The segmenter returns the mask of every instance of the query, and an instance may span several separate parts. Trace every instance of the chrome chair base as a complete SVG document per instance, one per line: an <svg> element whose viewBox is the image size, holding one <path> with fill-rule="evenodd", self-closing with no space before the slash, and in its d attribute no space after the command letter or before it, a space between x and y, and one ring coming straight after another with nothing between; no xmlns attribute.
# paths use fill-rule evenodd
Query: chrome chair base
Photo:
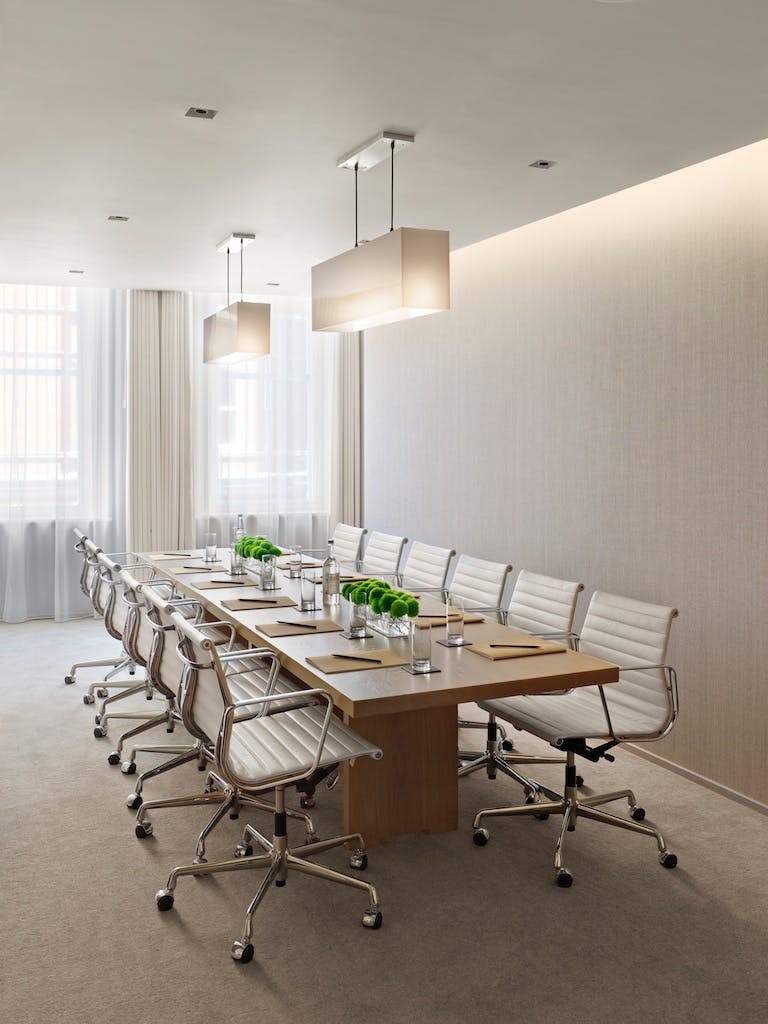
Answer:
<svg viewBox="0 0 768 1024"><path fill-rule="evenodd" d="M307 858L350 842L357 843L357 848L350 857L350 866L358 871L367 868L367 856L361 834L352 834L314 842L296 850L288 845L283 787L277 787L275 791L275 811L273 836L271 841L250 826L246 826L243 841L238 847L234 858L209 863L202 872L199 861L172 869L165 888L158 891L155 897L158 910L167 911L173 907L175 888L180 877L242 870L265 869L265 874L257 891L246 911L242 936L233 943L231 954L236 961L246 963L253 959L254 949L252 942L254 914L272 884L281 887L285 885L290 872L295 871L364 891L369 896L369 906L363 914L361 923L365 928L379 929L383 920L374 886L361 880L307 860ZM251 839L256 842L265 852L257 856L252 855Z"/></svg>
<svg viewBox="0 0 768 1024"><path fill-rule="evenodd" d="M137 838L144 839L154 834L153 824L147 817L149 811L165 808L220 805L213 816L206 824L198 837L194 858L196 864L205 863L205 840L228 812L231 819L237 818L243 806L274 814L276 804L236 791L213 772L209 772L206 789L201 793L146 802L132 805L139 808L136 818L135 833ZM284 807L285 817L304 823L306 845L318 842L312 817L306 812ZM129 796L127 806L132 807Z"/></svg>
<svg viewBox="0 0 768 1024"><path fill-rule="evenodd" d="M510 777L524 788L528 802L542 795L546 790L536 782L527 778L511 767L518 764L566 764L566 759L560 756L530 755L517 752L506 753L502 750L500 738L504 736L503 729L497 722L494 715L489 715L488 723L475 723L487 730L486 750L482 753L460 750L458 754L460 765L458 773L460 778L484 768L489 779L496 779L497 770Z"/></svg>
<svg viewBox="0 0 768 1024"><path fill-rule="evenodd" d="M570 887L573 882L573 873L563 864L563 851L567 834L574 831L579 817L642 834L654 838L657 844L659 862L666 868L674 868L677 864L677 856L668 849L660 831L652 826L641 823L645 817L645 810L638 805L633 791L627 789L585 797L579 795L576 783L575 754L569 751L566 756L566 780L563 797L515 806L479 810L473 821L473 842L478 846L485 846L490 838L490 832L481 825L485 818L516 816L533 816L537 818L545 818L552 814L561 814L563 819L554 854L555 881L561 887ZM631 819L623 818L600 809L600 805L625 798L629 806Z"/></svg>

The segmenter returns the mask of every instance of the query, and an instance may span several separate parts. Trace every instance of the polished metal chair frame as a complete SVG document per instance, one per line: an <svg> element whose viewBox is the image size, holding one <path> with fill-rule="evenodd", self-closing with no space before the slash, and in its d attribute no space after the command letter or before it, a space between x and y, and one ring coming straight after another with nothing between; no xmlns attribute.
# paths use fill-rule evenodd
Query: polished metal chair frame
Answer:
<svg viewBox="0 0 768 1024"><path fill-rule="evenodd" d="M361 739L336 718L331 696L321 689L302 690L300 707L294 694L291 700L273 691L279 675L279 661L273 652L265 649L219 653L214 642L176 612L172 616L179 635L179 655L189 668L185 683L191 690L186 699L205 720L197 723L212 732L214 719L218 721L215 747L217 768L241 798L274 789L275 799L274 826L271 841L249 825L235 857L207 864L203 873L198 862L172 869L165 887L156 894L158 910L170 910L174 903L174 892L179 878L189 875L260 869L267 872L247 909L242 935L232 944L233 959L244 964L253 958L253 915L272 884L285 886L290 872L295 871L365 891L370 901L361 921L365 927L380 928L382 918L375 888L369 883L307 860L312 856L354 841L357 846L349 865L361 871L368 866L362 835L352 834L310 843L298 849L289 846L286 825L285 788L311 776L327 761L351 760L358 756L381 756L381 751ZM231 658L272 662L269 692L243 701L233 701L224 665ZM265 851L260 855L252 856L252 839ZM339 749L329 750L330 743L348 749L342 758ZM290 735L295 746L287 750L283 740ZM241 730L247 725L245 740ZM238 744L233 743L238 730Z"/></svg>
<svg viewBox="0 0 768 1024"><path fill-rule="evenodd" d="M524 570L520 570L507 610L501 613L503 622L523 630L538 638L563 641L572 647L578 639L572 628L578 597L584 588L581 582L562 580ZM463 777L485 768L488 779L495 779L498 770L525 788L527 800L531 802L543 792L539 785L515 770L513 766L551 763L564 764L566 760L560 756L531 755L515 750L493 713L489 713L487 723L476 723L477 727L486 729L486 748L484 752L459 750L459 777ZM581 785L583 781L579 775L577 782Z"/></svg>
<svg viewBox="0 0 768 1024"><path fill-rule="evenodd" d="M655 838L659 862L666 868L675 868L678 857L668 849L661 831L643 821L646 815L630 788L582 797L578 791L575 759L577 755L594 762L614 759L610 751L622 742L651 742L666 736L675 724L679 707L676 671L665 661L672 621L678 614L677 610L598 592L594 593L582 629L579 649L620 666L620 682L607 686L583 687L561 694L506 698L480 702L479 706L521 729L546 740L566 755L563 795L539 786L550 799L522 805L480 810L473 819L473 841L483 847L490 837L482 822L489 818L516 816L546 817L551 814L561 814L563 819L554 854L555 880L560 887L571 887L574 874L563 864L563 851L567 834L574 831L579 817ZM626 799L630 813L629 820L602 810L600 805ZM654 660L640 661L641 651Z"/></svg>

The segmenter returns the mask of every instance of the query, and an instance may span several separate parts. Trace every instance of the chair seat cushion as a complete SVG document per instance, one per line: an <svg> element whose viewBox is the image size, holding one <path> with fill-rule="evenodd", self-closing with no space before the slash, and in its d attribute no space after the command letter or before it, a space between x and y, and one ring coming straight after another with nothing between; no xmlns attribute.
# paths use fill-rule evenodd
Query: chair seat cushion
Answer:
<svg viewBox="0 0 768 1024"><path fill-rule="evenodd" d="M315 705L234 724L226 767L243 787L263 788L288 777L307 771L312 765L326 712L325 706ZM334 715L331 719L319 766L326 767L362 756L381 757L381 750L350 729Z"/></svg>
<svg viewBox="0 0 768 1024"><path fill-rule="evenodd" d="M481 708L518 728L555 744L560 740L579 738L606 740L611 739L598 687L580 687L564 694L522 696L479 702ZM662 730L667 722L663 710L651 705L644 709L626 707L610 702L609 687L605 689L614 732L617 737L649 736Z"/></svg>

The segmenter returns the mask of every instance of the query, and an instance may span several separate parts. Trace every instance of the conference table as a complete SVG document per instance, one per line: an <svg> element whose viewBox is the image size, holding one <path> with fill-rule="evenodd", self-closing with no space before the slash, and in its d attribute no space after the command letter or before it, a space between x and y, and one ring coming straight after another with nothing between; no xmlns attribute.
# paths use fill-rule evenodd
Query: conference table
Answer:
<svg viewBox="0 0 768 1024"><path fill-rule="evenodd" d="M256 577L228 577L228 553L224 553L221 570L210 571L199 556L156 552L139 556L156 567L158 575L171 579L178 590L200 601L211 618L229 622L251 646L271 649L278 654L282 668L308 687L319 687L328 692L347 724L383 750L382 759L361 758L343 770L344 831L361 833L370 847L399 834L424 832L441 833L458 828L457 705L467 702L617 682L618 667L595 657L563 648L562 652L492 661L473 652L472 646L448 648L433 642L445 636L445 625L432 627L432 663L438 671L424 675L411 675L400 666L325 673L306 659L332 654L364 654L372 658L394 650L409 662L409 638L388 638L376 632L362 640L344 639L339 632L312 632L276 637L267 636L261 629L282 620L307 622L330 619L347 626L348 604L342 597L340 604L305 613L292 606L232 611L222 603L236 598L285 597L298 601L300 583L278 568L276 590L263 592ZM465 638L470 645L524 642L530 636L485 618L465 625ZM197 584L218 581L230 584L219 589L198 589ZM426 595L421 603L428 613L438 609Z"/></svg>

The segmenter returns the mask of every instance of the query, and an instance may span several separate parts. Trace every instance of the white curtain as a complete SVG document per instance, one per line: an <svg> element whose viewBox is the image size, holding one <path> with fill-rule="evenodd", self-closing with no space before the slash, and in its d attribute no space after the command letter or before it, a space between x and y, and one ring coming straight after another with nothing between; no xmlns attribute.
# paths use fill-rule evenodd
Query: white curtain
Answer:
<svg viewBox="0 0 768 1024"><path fill-rule="evenodd" d="M334 418L334 441L332 449L332 480L331 529L339 522L355 525L362 525L362 393L362 333L339 335L337 364L336 369L338 384L337 414Z"/></svg>
<svg viewBox="0 0 768 1024"><path fill-rule="evenodd" d="M339 414L339 335L311 332L310 301L304 298L245 296L246 300L271 302L271 355L225 367L202 363L202 325L204 317L227 304L224 295L196 295L194 311L193 384L196 415L195 464L195 505L198 545L208 529L217 531L220 546L229 544L232 521L238 512L244 512L247 533L264 535L278 544L323 548L328 538L334 485L333 465Z"/></svg>
<svg viewBox="0 0 768 1024"><path fill-rule="evenodd" d="M73 550L72 528L77 526L108 552L125 549L125 403L126 293L108 290L6 285L0 287L0 619L10 622L53 616L61 620L89 612L90 605L79 589L80 556Z"/></svg>
<svg viewBox="0 0 768 1024"><path fill-rule="evenodd" d="M192 463L190 424L190 400L191 390L189 344L190 297L185 292L131 291L130 306L129 378L128 541L132 550L145 551L184 547L193 542Z"/></svg>

